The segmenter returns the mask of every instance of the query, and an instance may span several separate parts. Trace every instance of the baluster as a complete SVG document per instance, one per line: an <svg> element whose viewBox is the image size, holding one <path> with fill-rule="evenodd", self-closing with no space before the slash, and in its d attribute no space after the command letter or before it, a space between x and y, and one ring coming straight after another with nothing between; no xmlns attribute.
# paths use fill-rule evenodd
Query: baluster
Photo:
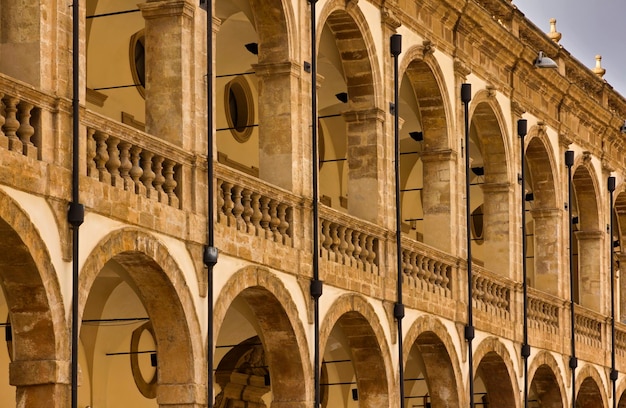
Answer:
<svg viewBox="0 0 626 408"><path fill-rule="evenodd" d="M330 247L330 252L332 256L332 260L336 262L338 261L338 251L339 243L338 230L339 226L335 223L330 224L330 236L332 240Z"/></svg>
<svg viewBox="0 0 626 408"><path fill-rule="evenodd" d="M272 237L275 242L282 242L282 240L278 230L278 226L280 225L280 220L277 213L278 202L275 200L270 200L270 207L269 212L271 217L270 224L270 228L272 232Z"/></svg>
<svg viewBox="0 0 626 408"><path fill-rule="evenodd" d="M87 166L86 164L87 170L87 175L93 178L98 179L98 175L95 158L96 158L96 143L94 137L96 131L92 128L87 128Z"/></svg>
<svg viewBox="0 0 626 408"><path fill-rule="evenodd" d="M4 99L5 106L6 118L4 126L4 131L8 139L8 144L9 150L14 151L23 152L23 146L16 133L18 129L20 124L16 116L18 99L14 97L9 96Z"/></svg>
<svg viewBox="0 0 626 408"><path fill-rule="evenodd" d="M408 251L402 248L400 255L402 260L401 265L402 265L402 269L403 281L405 277L410 287L413 288L415 287L414 277L411 274L411 269L412 271L410 260L412 254Z"/></svg>
<svg viewBox="0 0 626 408"><path fill-rule="evenodd" d="M254 230L255 235L260 236L262 229L261 225L262 213L260 209L260 203L261 195L256 192L252 194L252 208L253 212L251 218L255 231Z"/></svg>
<svg viewBox="0 0 626 408"><path fill-rule="evenodd" d="M321 230L323 237L321 244L322 248L326 251L327 255L327 259L329 259L330 250L330 246L332 242L332 240L330 234L330 221L323 219L319 221L321 221L322 226Z"/></svg>
<svg viewBox="0 0 626 408"><path fill-rule="evenodd" d="M441 295L443 294L441 290L442 288L442 284L443 280L442 275L442 270L443 264L437 261L433 260L432 270L433 270L434 279L433 283L435 287L437 293Z"/></svg>
<svg viewBox="0 0 626 408"><path fill-rule="evenodd" d="M346 253L347 260L350 267L355 267L354 250L355 248L353 242L353 232L354 232L351 228L347 228L349 229L346 229L346 234L345 239L347 244Z"/></svg>
<svg viewBox="0 0 626 408"><path fill-rule="evenodd" d="M368 264L367 263L368 252L367 245L367 236L365 233L361 233L359 237L359 243L361 250L360 257L361 263L362 261L361 266L363 270L367 271Z"/></svg>
<svg viewBox="0 0 626 408"><path fill-rule="evenodd" d="M179 208L179 200L175 192L175 190L178 184L174 176L176 163L169 159L165 159L163 163L163 172L165 179L163 186L164 191L167 196L168 202L169 205L175 208Z"/></svg>
<svg viewBox="0 0 626 408"><path fill-rule="evenodd" d="M109 135L105 133L100 131L96 131L94 136L96 143L96 158L95 156L96 167L98 171L98 177L99 181L105 183L110 184L111 178L109 172L107 171L106 164L109 159L108 148L106 142L109 136Z"/></svg>
<svg viewBox="0 0 626 408"><path fill-rule="evenodd" d="M346 251L347 247L346 236L346 227L342 225L338 229L338 236L339 242L338 251L338 255L341 259L340 258L341 263L349 266L350 262L347 258Z"/></svg>
<svg viewBox="0 0 626 408"><path fill-rule="evenodd" d="M290 244L290 238L287 232L289 228L290 224L287 218L287 211L288 207L287 204L281 203L278 206L278 217L280 222L278 226L278 229L281 240L280 242L284 244Z"/></svg>
<svg viewBox="0 0 626 408"><path fill-rule="evenodd" d="M238 185L234 185L232 189L232 197L233 203L232 212L235 222L236 227L239 231L245 229L245 223L242 216L244 209L242 202L242 193L243 187Z"/></svg>
<svg viewBox="0 0 626 408"><path fill-rule="evenodd" d="M118 145L120 142L120 140L114 137L109 137L107 140L109 159L105 165L111 177L111 185L114 186L123 188L123 181L120 176L119 168L121 164L120 158L120 154L118 149Z"/></svg>
<svg viewBox="0 0 626 408"><path fill-rule="evenodd" d="M141 164L143 171L143 173L141 177L141 181L145 187L146 191L146 197L152 200L158 200L158 195L153 185L153 181L155 178L155 174L152 168L152 161L154 154L151 152L144 150L141 154Z"/></svg>
<svg viewBox="0 0 626 408"><path fill-rule="evenodd" d="M233 214L234 204L232 197L233 184L227 181L222 182L222 187L224 199L224 214L226 217L228 226L232 226L236 225Z"/></svg>
<svg viewBox="0 0 626 408"><path fill-rule="evenodd" d="M262 216L261 221L261 227L265 232L265 239L269 239L273 236L269 226L271 220L271 216L269 214L269 203L270 199L266 196L262 196L260 200Z"/></svg>
<svg viewBox="0 0 626 408"><path fill-rule="evenodd" d="M132 145L129 143L124 141L120 141L118 145L119 149L120 161L119 172L120 170L120 175L123 181L123 186L124 190L130 191L134 191L134 184L132 179L130 176L130 171L133 165L130 159L130 149Z"/></svg>
<svg viewBox="0 0 626 408"><path fill-rule="evenodd" d="M216 201L217 223L221 223L222 219L224 219L223 215L224 213L224 206L225 202L224 201L223 184L223 180L217 178L216 189ZM211 203L208 203L209 209L211 208Z"/></svg>
<svg viewBox="0 0 626 408"><path fill-rule="evenodd" d="M165 158L159 155L155 155L153 161L153 169L155 176L153 183L155 189L158 193L158 201L162 203L168 204L169 198L163 189L163 185L165 181L165 177L163 174L163 162Z"/></svg>
<svg viewBox="0 0 626 408"><path fill-rule="evenodd" d="M360 269L363 269L362 254L363 249L361 245L361 237L362 233L359 231L355 230L353 230L352 239L355 247L354 252L355 265L354 266Z"/></svg>
<svg viewBox="0 0 626 408"><path fill-rule="evenodd" d="M134 186L134 192L137 194L145 195L146 189L144 185L141 181L143 174L143 170L140 163L142 148L137 146L134 146L130 148L131 158L130 158L132 166L129 172L131 178Z"/></svg>
<svg viewBox="0 0 626 408"><path fill-rule="evenodd" d="M23 101L18 104L19 112L19 119L20 125L17 131L17 134L23 146L23 154L28 157L35 159L37 158L37 147L32 143L31 139L35 132L35 128L30 124L31 112L34 106L27 102Z"/></svg>
<svg viewBox="0 0 626 408"><path fill-rule="evenodd" d="M5 95L4 94L0 92L0 147L2 147L6 149L8 149L8 139L5 134L3 130L3 126L5 125L5 106L2 100L3 99Z"/></svg>
<svg viewBox="0 0 626 408"><path fill-rule="evenodd" d="M375 247L377 242L376 238L375 238L371 236L367 236L367 242L366 240L367 249L368 253L366 259L368 264L372 266L372 268L376 266L376 249Z"/></svg>
<svg viewBox="0 0 626 408"><path fill-rule="evenodd" d="M243 214L243 219L246 225L245 230L248 233L253 233L254 229L254 225L252 222L251 218L254 212L254 211L251 205L252 199L252 191L248 189L244 189L242 192L242 196Z"/></svg>

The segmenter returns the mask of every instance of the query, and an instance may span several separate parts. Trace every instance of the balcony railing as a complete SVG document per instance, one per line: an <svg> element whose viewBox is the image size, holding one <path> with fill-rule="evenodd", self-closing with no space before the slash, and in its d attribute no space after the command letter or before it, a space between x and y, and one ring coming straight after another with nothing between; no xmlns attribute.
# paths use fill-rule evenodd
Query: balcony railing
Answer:
<svg viewBox="0 0 626 408"><path fill-rule="evenodd" d="M528 322L529 328L538 330L540 332L552 335L555 335L559 333L561 326L559 318L561 309L564 301L532 288L528 288Z"/></svg>
<svg viewBox="0 0 626 408"><path fill-rule="evenodd" d="M514 287L514 282L474 264L473 269L473 305L476 310L485 312L495 317L501 318L505 321L509 321L511 314L511 298Z"/></svg>
<svg viewBox="0 0 626 408"><path fill-rule="evenodd" d="M407 238L403 238L402 245L402 263L406 286L408 290L431 293L451 300L453 296L453 273L457 268L458 262L456 258L428 247Z"/></svg>
<svg viewBox="0 0 626 408"><path fill-rule="evenodd" d="M603 339L603 327L605 318L600 314L576 305L575 308L575 324L576 342L595 348L602 349Z"/></svg>

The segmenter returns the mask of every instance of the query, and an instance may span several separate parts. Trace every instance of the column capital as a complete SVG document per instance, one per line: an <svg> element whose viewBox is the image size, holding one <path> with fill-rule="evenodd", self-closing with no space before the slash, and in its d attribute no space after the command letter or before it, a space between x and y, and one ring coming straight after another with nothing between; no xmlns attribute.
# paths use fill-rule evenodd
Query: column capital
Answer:
<svg viewBox="0 0 626 408"><path fill-rule="evenodd" d="M196 7L194 3L189 0L166 0L162 1L150 1L149 2L137 4L145 20L165 17L180 16L191 18L193 18Z"/></svg>
<svg viewBox="0 0 626 408"><path fill-rule="evenodd" d="M57 360L18 360L10 363L9 368L9 381L12 386L29 386L49 384L70 384L70 362Z"/></svg>

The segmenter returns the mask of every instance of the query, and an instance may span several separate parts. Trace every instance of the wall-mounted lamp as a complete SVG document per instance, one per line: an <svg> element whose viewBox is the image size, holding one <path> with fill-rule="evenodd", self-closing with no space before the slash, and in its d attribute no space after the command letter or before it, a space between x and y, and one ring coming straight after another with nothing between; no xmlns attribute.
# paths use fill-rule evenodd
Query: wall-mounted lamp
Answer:
<svg viewBox="0 0 626 408"><path fill-rule="evenodd" d="M613 247L616 248L620 247L620 241L618 240L614 240L613 243Z"/></svg>
<svg viewBox="0 0 626 408"><path fill-rule="evenodd" d="M358 395L358 390L359 389L355 388L351 390L352 392L352 398L354 401L358 401L359 400Z"/></svg>
<svg viewBox="0 0 626 408"><path fill-rule="evenodd" d="M150 355L151 367L157 367L157 354L155 353L151 353Z"/></svg>
<svg viewBox="0 0 626 408"><path fill-rule="evenodd" d="M477 176L483 176L484 174L484 167L472 167L471 169L472 173L473 173Z"/></svg>
<svg viewBox="0 0 626 408"><path fill-rule="evenodd" d="M558 68L558 66L556 62L550 58L545 56L544 55L542 51L538 51L538 56L534 63L534 66L538 68Z"/></svg>
<svg viewBox="0 0 626 408"><path fill-rule="evenodd" d="M247 50L251 53L255 55L258 55L259 50L258 47L258 43L252 42L253 43L248 43L244 45Z"/></svg>
<svg viewBox="0 0 626 408"><path fill-rule="evenodd" d="M579 218L578 216L574 216L573 218L572 216L572 223L573 225L577 225L579 222Z"/></svg>
<svg viewBox="0 0 626 408"><path fill-rule="evenodd" d="M623 125L620 127L620 131L622 134L626 134L626 120Z"/></svg>
<svg viewBox="0 0 626 408"><path fill-rule="evenodd" d="M530 202L534 200L534 194L531 192L527 193L526 193L524 198L526 202Z"/></svg>
<svg viewBox="0 0 626 408"><path fill-rule="evenodd" d="M6 325L5 328L5 341L7 342L11 342L12 340L12 332L11 325Z"/></svg>
<svg viewBox="0 0 626 408"><path fill-rule="evenodd" d="M414 141L419 142L423 141L423 132L419 131L412 131L414 132L409 132L409 135Z"/></svg>
<svg viewBox="0 0 626 408"><path fill-rule="evenodd" d="M346 92L341 92L336 94L335 95L335 96L339 101L343 103L347 103L348 101L348 93Z"/></svg>

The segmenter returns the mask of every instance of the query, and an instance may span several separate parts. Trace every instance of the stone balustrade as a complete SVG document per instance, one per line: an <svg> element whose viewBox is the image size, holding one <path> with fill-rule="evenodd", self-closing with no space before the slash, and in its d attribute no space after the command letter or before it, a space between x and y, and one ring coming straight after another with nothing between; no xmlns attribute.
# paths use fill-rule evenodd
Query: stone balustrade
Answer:
<svg viewBox="0 0 626 408"><path fill-rule="evenodd" d="M378 275L380 258L380 245L383 235L383 229L321 205L320 212L319 228L320 236L320 255L322 259L337 263Z"/></svg>
<svg viewBox="0 0 626 408"><path fill-rule="evenodd" d="M492 316L507 320L510 319L511 307L511 294L513 290L514 283L503 277L476 265L473 265L473 305L476 310L482 311L491 314Z"/></svg>
<svg viewBox="0 0 626 408"><path fill-rule="evenodd" d="M405 278L405 286L410 290L420 292L428 292L448 299L452 299L452 273L457 267L457 260L453 257L435 250L410 239L404 238L402 242L402 259L403 271Z"/></svg>
<svg viewBox="0 0 626 408"><path fill-rule="evenodd" d="M601 349L602 345L603 323L605 319L602 315L576 305L575 306L575 328L576 340L579 344L583 344L595 348Z"/></svg>
<svg viewBox="0 0 626 408"><path fill-rule="evenodd" d="M615 341L615 349L617 354L623 357L626 357L626 326L624 323L616 322Z"/></svg>
<svg viewBox="0 0 626 408"><path fill-rule="evenodd" d="M152 200L177 208L181 207L181 192L179 187L182 174L182 152L177 152L178 149L154 137L121 124L110 122L92 112L87 112L83 121L87 129L86 175L109 185L144 196Z"/></svg>
<svg viewBox="0 0 626 408"><path fill-rule="evenodd" d="M297 205L298 199L290 193L269 185L260 180L228 168L222 165L216 164L215 167L217 175L217 221L240 231L276 242L288 246L293 246L293 229L294 209Z"/></svg>
<svg viewBox="0 0 626 408"><path fill-rule="evenodd" d="M558 334L561 327L559 319L560 315L559 313L564 301L532 288L528 288L528 295L527 310L528 324L529 328L535 329L541 332L554 335Z"/></svg>
<svg viewBox="0 0 626 408"><path fill-rule="evenodd" d="M41 97L36 91L9 78L0 76L0 147L34 159L40 159L41 137L41 117L42 101L46 99Z"/></svg>

